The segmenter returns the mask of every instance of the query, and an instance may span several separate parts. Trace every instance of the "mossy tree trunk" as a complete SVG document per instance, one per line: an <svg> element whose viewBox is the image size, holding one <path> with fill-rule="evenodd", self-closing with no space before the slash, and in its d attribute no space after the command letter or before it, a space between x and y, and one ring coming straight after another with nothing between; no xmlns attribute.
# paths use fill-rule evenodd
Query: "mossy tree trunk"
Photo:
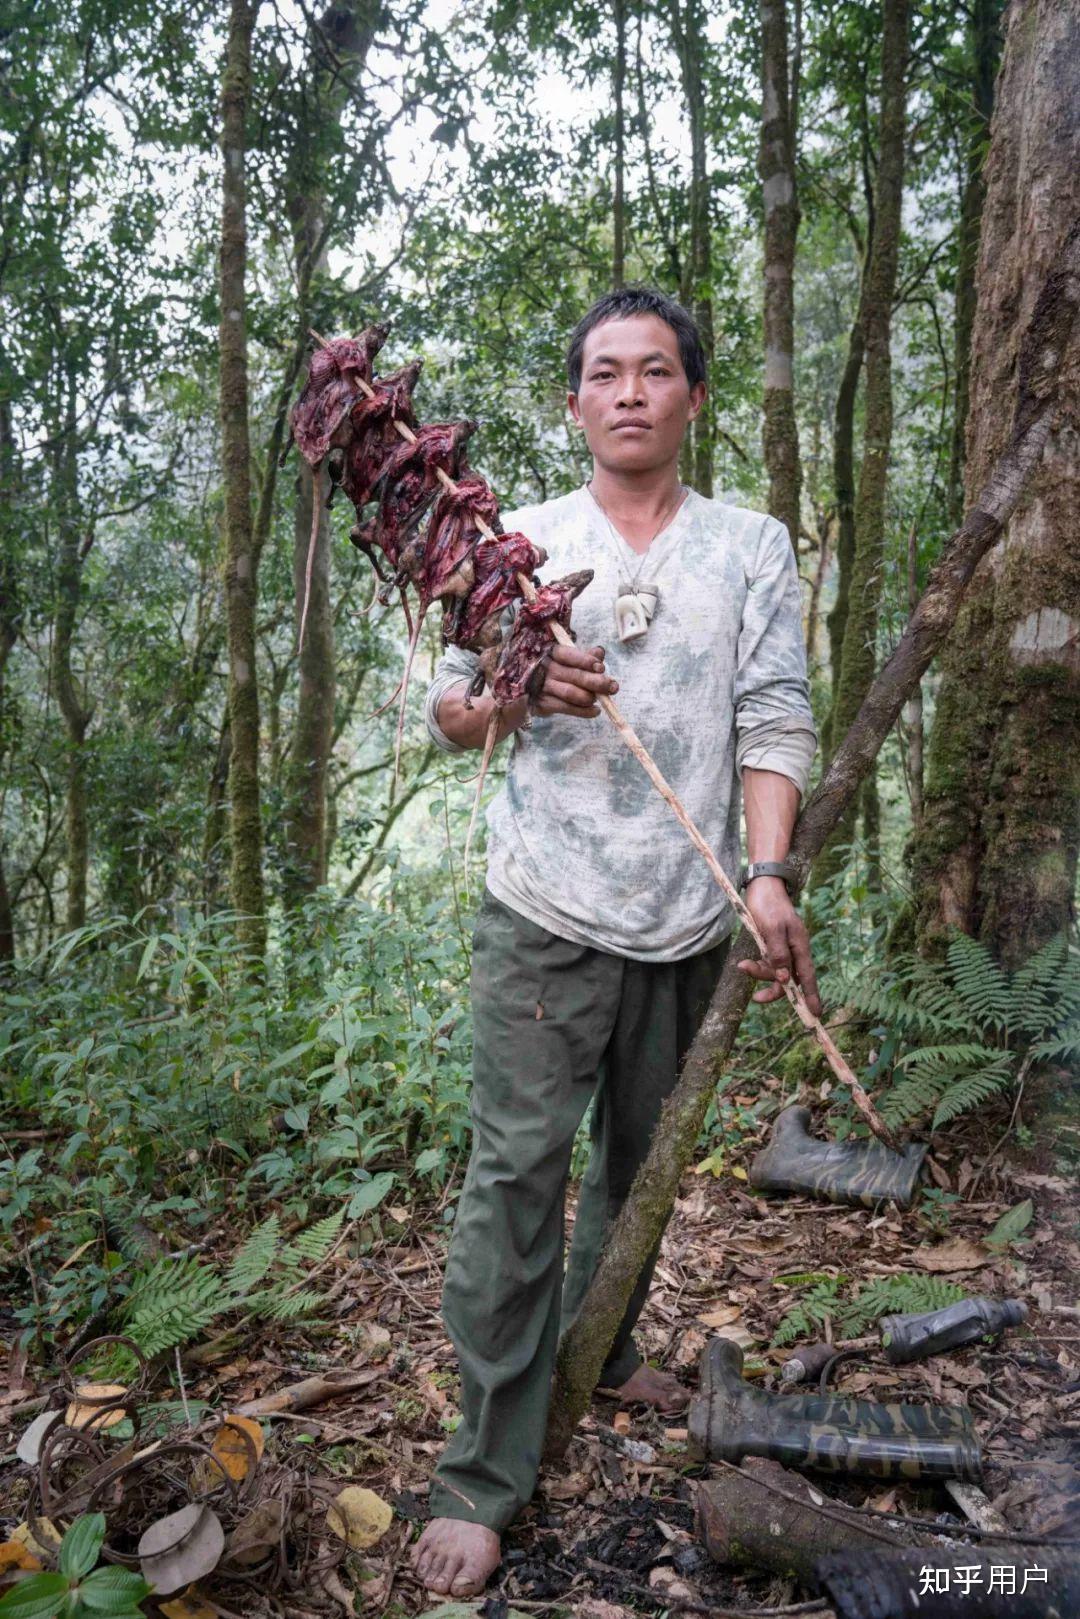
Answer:
<svg viewBox="0 0 1080 1619"><path fill-rule="evenodd" d="M238 927L241 944L256 965L263 961L266 945L263 869L263 838L259 776L259 705L256 664L257 559L254 546L249 423L246 312L246 123L251 79L251 42L259 0L232 0L222 97L223 206L220 259L220 405L225 515L225 589L228 656L228 697L231 739L229 778L231 861L230 872L231 903L240 916Z"/></svg>
<svg viewBox="0 0 1080 1619"><path fill-rule="evenodd" d="M794 388L794 269L799 215L796 184L796 135L789 79L788 26L786 0L761 0L762 107L759 164L764 210L764 388L763 451L769 483L768 511L786 525L793 548L797 549L800 526L801 471Z"/></svg>
<svg viewBox="0 0 1080 1619"><path fill-rule="evenodd" d="M909 0L884 0L877 174L874 192L874 224L866 270L863 336L866 379L864 437L854 516L855 544L839 671L834 671L835 693L830 732L832 740L842 737L850 727L873 680L886 531L886 495L893 420L891 342L893 304L898 268L903 191L909 26ZM839 848L852 841L858 806L850 805L815 872L815 883L827 880L841 868Z"/></svg>
<svg viewBox="0 0 1080 1619"><path fill-rule="evenodd" d="M615 28L615 53L612 79L614 122L614 141L612 223L613 238L612 257L612 285L616 290L625 284L626 209L625 202L625 94L626 72L626 0L613 0L613 17Z"/></svg>
<svg viewBox="0 0 1080 1619"><path fill-rule="evenodd" d="M319 508L304 645L299 654L299 687L285 782L284 898L291 907L327 881L327 782L333 744L335 705L335 645L330 576L332 530L325 503L329 485L324 471L314 476L308 464L298 457L294 519L293 573L297 633L303 610L314 504ZM334 210L327 197L326 172L340 146L339 125L348 98L355 95L360 72L373 40L380 8L368 0L336 0L310 28L308 66L286 178L286 207L292 230L293 257L302 332L308 331L313 282L326 268L326 252Z"/></svg>
<svg viewBox="0 0 1080 1619"><path fill-rule="evenodd" d="M51 663L51 674L67 735L67 780L65 816L67 893L65 922L68 931L82 927L87 920L88 836L85 742L93 710L76 676L72 657L81 592L82 568L93 538L82 533L79 521L77 387L73 364L64 367L63 399L64 413L62 430L56 435L53 452L53 485L59 540Z"/></svg>
<svg viewBox="0 0 1080 1619"><path fill-rule="evenodd" d="M873 681L852 726L838 744L824 779L803 810L793 836L791 856L801 877L855 801L868 770L907 699L951 631L974 572L1010 520L1045 451L1065 390L1063 378L1078 361L1077 327L1080 316L1080 220L1062 250L1032 314L1011 395L1016 407L1002 431L1000 452L961 526L948 542L894 653ZM664 1232L682 1176L691 1161L723 1065L733 1045L754 983L736 965L756 950L744 932L735 941L719 983L676 1086L665 1103L647 1158L611 1231L579 1316L561 1341L545 1446L548 1459L561 1456L590 1398L642 1266Z"/></svg>
<svg viewBox="0 0 1080 1619"><path fill-rule="evenodd" d="M9 399L0 398L0 768L11 745L14 722L5 693L5 672L9 657L16 643L21 615L20 594L16 566L16 523L13 516L18 511L19 487L19 468ZM13 963L15 958L15 939L13 905L6 874L3 847L0 843L0 969Z"/></svg>
<svg viewBox="0 0 1080 1619"><path fill-rule="evenodd" d="M1009 525L1003 544L981 565L945 658L929 748L923 822L913 844L918 940L930 954L954 927L981 939L1011 966L1064 927L1071 915L1080 835L1080 550L1076 538L1076 514L1080 501L1080 412L1075 377L1038 473ZM993 118L979 263L964 477L970 492L999 451L1004 433L999 401L1016 385L1020 339L1047 271L1080 210L1080 103L1075 68L1080 58L1080 0L1028 0L1011 8Z"/></svg>

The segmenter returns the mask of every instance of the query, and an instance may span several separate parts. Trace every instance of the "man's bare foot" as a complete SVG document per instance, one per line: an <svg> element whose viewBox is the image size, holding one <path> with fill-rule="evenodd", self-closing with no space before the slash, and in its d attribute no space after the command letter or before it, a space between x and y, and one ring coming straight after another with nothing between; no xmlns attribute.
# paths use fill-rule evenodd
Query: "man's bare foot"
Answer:
<svg viewBox="0 0 1080 1619"><path fill-rule="evenodd" d="M689 1393L673 1374L658 1371L643 1362L623 1385L611 1391L624 1403L642 1403L650 1405L662 1414L672 1415L684 1410L689 1400Z"/></svg>
<svg viewBox="0 0 1080 1619"><path fill-rule="evenodd" d="M461 1520L436 1518L428 1524L413 1550L413 1570L427 1588L441 1595L472 1596L480 1593L501 1560L500 1536L487 1527Z"/></svg>

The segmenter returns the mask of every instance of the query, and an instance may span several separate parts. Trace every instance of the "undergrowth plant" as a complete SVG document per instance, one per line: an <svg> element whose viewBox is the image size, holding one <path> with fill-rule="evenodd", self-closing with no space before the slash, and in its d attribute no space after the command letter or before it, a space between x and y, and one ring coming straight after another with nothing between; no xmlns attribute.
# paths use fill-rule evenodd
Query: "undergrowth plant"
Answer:
<svg viewBox="0 0 1080 1619"><path fill-rule="evenodd" d="M958 934L950 944L943 965L908 956L895 961L886 973L865 979L851 990L850 1005L880 1026L873 1031L882 1043L877 1069L892 1068L892 1083L877 1101L888 1124L899 1125L929 1117L935 1130L1015 1086L1041 1064L1074 1062L1080 1055L1080 959L1063 938L1053 939L1012 974L1002 969L980 941Z"/></svg>
<svg viewBox="0 0 1080 1619"><path fill-rule="evenodd" d="M775 1278L777 1285L802 1290L799 1299L785 1312L772 1341L778 1348L802 1338L818 1336L831 1323L833 1337L838 1340L861 1336L883 1315L898 1313L917 1313L940 1309L965 1297L963 1288L932 1275L904 1274L880 1278L856 1287L848 1277L817 1273L797 1273Z"/></svg>

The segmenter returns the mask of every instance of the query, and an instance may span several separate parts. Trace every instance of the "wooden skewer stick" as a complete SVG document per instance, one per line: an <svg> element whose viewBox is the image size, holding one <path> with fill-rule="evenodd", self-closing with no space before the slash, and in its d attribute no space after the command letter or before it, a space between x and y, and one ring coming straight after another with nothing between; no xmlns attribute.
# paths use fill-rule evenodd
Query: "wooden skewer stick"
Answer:
<svg viewBox="0 0 1080 1619"><path fill-rule="evenodd" d="M743 925L750 934L765 960L768 956L767 946L755 919L698 828L628 721L608 696L598 695L596 700L684 828ZM812 1033L836 1077L850 1090L853 1102L873 1133L893 1150L902 1150L894 1134L883 1120L823 1024L809 1009L803 989L789 978L781 987L802 1023ZM574 639L559 623L552 621L548 626L555 641L571 647ZM526 575L519 573L516 578L526 602L536 600L536 589ZM405 423L395 419L393 426L403 439L414 444L418 437ZM450 493L456 492L458 485L442 468L435 468L437 478ZM497 535L477 513L473 513L477 529L488 539L495 540ZM375 390L358 375L357 383L368 398L375 398ZM312 329L311 336L324 347L330 345Z"/></svg>

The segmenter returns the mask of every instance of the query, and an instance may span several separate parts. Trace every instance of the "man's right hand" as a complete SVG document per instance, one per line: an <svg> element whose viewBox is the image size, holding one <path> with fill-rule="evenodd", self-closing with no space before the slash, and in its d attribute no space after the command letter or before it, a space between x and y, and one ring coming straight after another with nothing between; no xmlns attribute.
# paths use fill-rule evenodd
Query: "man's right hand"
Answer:
<svg viewBox="0 0 1080 1619"><path fill-rule="evenodd" d="M595 718L600 712L596 699L598 695L612 695L619 690L618 682L607 675L604 664L605 650L601 646L587 649L555 643L546 664L544 683L539 695L530 704L531 712L540 717L559 715L584 718Z"/></svg>

